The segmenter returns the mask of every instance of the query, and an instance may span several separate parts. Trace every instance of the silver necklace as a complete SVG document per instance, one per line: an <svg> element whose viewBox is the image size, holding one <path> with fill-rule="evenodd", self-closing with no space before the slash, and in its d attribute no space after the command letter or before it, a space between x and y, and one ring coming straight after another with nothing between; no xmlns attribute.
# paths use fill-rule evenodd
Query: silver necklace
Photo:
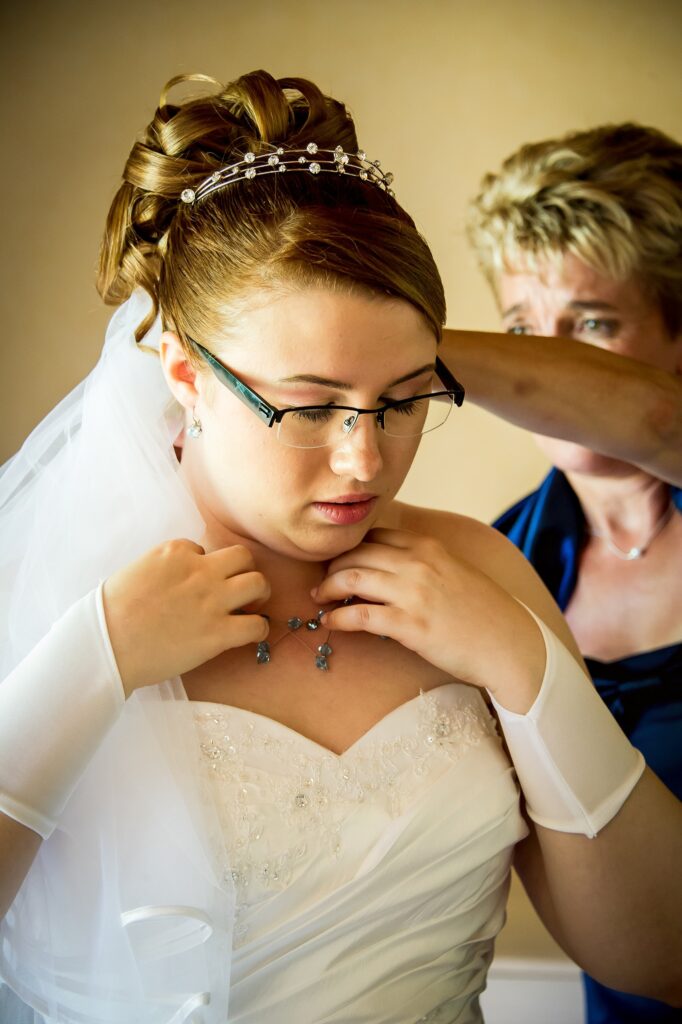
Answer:
<svg viewBox="0 0 682 1024"><path fill-rule="evenodd" d="M308 644L298 635L304 625L307 632L316 633L321 627L321 618L325 610L320 608L315 617L304 619L297 615L287 619L287 632L273 642L267 640L257 643L256 660L258 664L268 664L271 660L272 648L287 636L291 636L304 646L307 650L311 650ZM329 671L329 659L334 651L329 642L333 631L328 629L326 639L316 647L314 662L316 668L321 671ZM352 603L353 597L343 600L342 605L348 605ZM269 620L269 616L263 616Z"/></svg>
<svg viewBox="0 0 682 1024"><path fill-rule="evenodd" d="M634 546L627 550L620 548L605 532L589 530L591 536L603 540L610 552L622 560L629 561L639 559L645 555L654 540L667 524L671 518L675 507L671 499L663 514L654 526L647 539L640 546Z"/></svg>

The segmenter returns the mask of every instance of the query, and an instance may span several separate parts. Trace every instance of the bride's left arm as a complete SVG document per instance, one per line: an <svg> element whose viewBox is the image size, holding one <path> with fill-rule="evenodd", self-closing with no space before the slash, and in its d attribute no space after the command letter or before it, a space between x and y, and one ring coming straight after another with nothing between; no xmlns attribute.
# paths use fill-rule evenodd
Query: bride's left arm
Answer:
<svg viewBox="0 0 682 1024"><path fill-rule="evenodd" d="M551 934L573 960L603 984L681 1006L682 1002L682 884L679 866L682 862L682 804L647 767L621 806L595 836L562 831L531 821L529 837L516 848L515 865L534 906ZM576 661L576 669L568 662L566 676L556 684L571 687L571 672L586 671L571 632L549 593L525 559L504 537L485 531L475 552L479 566L543 620ZM600 722L596 721L590 744L586 744L578 721L564 723L574 733L566 750L573 751L582 778L590 775L589 757L594 756L594 772L603 771L603 750L599 748ZM600 719L603 705L595 690L584 695L595 702L590 719ZM613 753L617 759L625 736L604 735L604 744L617 743ZM569 698L577 702L577 692Z"/></svg>
<svg viewBox="0 0 682 1024"><path fill-rule="evenodd" d="M360 630L390 636L451 676L488 690L496 707L532 822L532 835L518 847L518 871L543 921L566 952L595 978L610 986L682 1006L682 979L680 951L682 832L682 805L646 767L596 692L563 616L532 567L509 541L486 525L445 513L406 508L398 529L373 529L362 544L333 561L314 598L324 603L355 595L359 603L334 609L323 620L332 630Z"/></svg>
<svg viewBox="0 0 682 1024"><path fill-rule="evenodd" d="M682 860L682 820L679 801L648 768L616 815L594 838L555 831L530 822L531 834L517 847L514 864L527 892L545 926L569 956L594 978L611 987L666 1002L678 1007L682 1005L680 864Z"/></svg>

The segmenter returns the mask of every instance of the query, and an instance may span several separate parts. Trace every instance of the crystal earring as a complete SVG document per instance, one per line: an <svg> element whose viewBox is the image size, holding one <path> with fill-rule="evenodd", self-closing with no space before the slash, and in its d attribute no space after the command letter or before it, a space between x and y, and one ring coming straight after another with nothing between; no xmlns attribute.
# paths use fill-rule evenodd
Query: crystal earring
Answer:
<svg viewBox="0 0 682 1024"><path fill-rule="evenodd" d="M192 438L198 438L203 431L203 428L200 420L196 416L194 409L192 411L192 424L187 429L187 435Z"/></svg>

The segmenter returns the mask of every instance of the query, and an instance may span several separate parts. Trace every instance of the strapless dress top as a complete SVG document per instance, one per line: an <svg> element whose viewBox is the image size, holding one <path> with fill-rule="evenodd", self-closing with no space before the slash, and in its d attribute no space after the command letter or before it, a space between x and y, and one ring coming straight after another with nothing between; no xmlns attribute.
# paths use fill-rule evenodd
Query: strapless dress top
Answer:
<svg viewBox="0 0 682 1024"><path fill-rule="evenodd" d="M203 766L208 775L221 835L214 836L215 849L224 849L238 899L231 974L229 1020L241 1024L450 1024L482 1021L478 1000L504 916L513 846L526 835L515 777L481 693L471 687L453 682L421 695L390 712L340 756L264 715L221 704L192 702Z"/></svg>

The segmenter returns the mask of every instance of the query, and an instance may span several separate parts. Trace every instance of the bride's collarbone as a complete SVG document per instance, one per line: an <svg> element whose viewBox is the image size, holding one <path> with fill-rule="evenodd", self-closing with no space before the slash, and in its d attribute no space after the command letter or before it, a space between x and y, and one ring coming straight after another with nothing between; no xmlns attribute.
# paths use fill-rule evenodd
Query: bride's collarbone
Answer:
<svg viewBox="0 0 682 1024"><path fill-rule="evenodd" d="M316 640L305 639L306 646L289 636L272 646L270 663L257 663L255 645L230 650L182 677L188 699L234 706L273 719L332 750L344 751L385 716L420 693L456 680L395 642L368 635L333 634L329 641L332 651L327 672L315 667ZM326 633L316 642L324 643Z"/></svg>

